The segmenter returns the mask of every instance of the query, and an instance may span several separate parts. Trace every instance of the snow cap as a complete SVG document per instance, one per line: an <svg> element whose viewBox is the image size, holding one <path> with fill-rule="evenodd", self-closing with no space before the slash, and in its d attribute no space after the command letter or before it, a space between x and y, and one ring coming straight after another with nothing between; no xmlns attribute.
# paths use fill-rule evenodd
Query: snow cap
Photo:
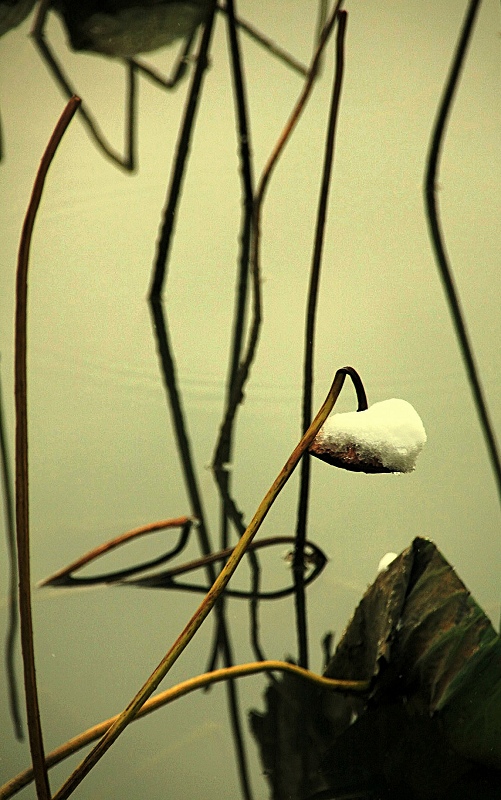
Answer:
<svg viewBox="0 0 501 800"><path fill-rule="evenodd" d="M388 552L380 559L377 570L378 574L386 570L389 566L398 556L398 554L394 552Z"/></svg>
<svg viewBox="0 0 501 800"><path fill-rule="evenodd" d="M329 416L310 447L309 453L331 464L350 470L372 473L381 472L400 472L407 473L414 470L416 460L427 439L423 424L419 416L411 404L401 399L391 399L375 403L366 410L353 412L334 414Z"/></svg>

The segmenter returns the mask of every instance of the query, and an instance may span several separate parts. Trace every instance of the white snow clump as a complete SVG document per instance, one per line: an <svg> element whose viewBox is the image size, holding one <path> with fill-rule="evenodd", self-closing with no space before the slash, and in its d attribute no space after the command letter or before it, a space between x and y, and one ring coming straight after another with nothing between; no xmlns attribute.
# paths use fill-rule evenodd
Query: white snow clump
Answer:
<svg viewBox="0 0 501 800"><path fill-rule="evenodd" d="M389 566L398 556L398 554L393 552L387 552L380 560L378 566L377 572L378 574L382 572L387 570Z"/></svg>
<svg viewBox="0 0 501 800"><path fill-rule="evenodd" d="M331 447L338 451L354 447L360 459L377 459L388 471L409 473L414 470L416 460L427 439L425 430L420 417L411 404L401 399L390 399L372 404L367 410L335 414L330 415L314 440L324 447Z"/></svg>

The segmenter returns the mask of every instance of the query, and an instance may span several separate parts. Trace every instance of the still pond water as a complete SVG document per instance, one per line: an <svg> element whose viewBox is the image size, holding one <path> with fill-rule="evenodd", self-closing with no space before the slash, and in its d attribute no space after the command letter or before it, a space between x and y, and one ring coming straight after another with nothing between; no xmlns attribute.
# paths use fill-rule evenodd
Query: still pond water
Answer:
<svg viewBox="0 0 501 800"><path fill-rule="evenodd" d="M361 373L371 402L400 396L413 404L424 421L429 441L409 476L353 474L313 462L308 536L330 559L307 592L310 668L322 671L322 638L331 630L338 639L384 553L405 549L416 535L432 538L498 627L501 530L496 490L428 237L421 185L431 128L464 13L457 0L393 2L349 5L345 69L319 299L315 358L314 409L322 403L336 368L350 363ZM101 156L76 117L53 163L35 228L30 266L29 307L29 422L32 576L34 584L102 542L145 523L192 513L146 295L176 142L190 78L168 93L140 79L137 174L126 174ZM241 202L237 136L225 23L218 17L171 253L163 303L194 471L213 550L221 548L221 502L210 466L225 404L238 261ZM313 96L275 172L265 200L262 222L263 324L257 353L236 425L231 469L232 495L247 522L300 437L304 317L334 57L332 40ZM46 751L125 707L196 609L201 595L184 591L99 586L80 590L35 589L34 618L41 711ZM495 429L501 430L500 277L501 140L499 2L487 0L481 8L443 149L439 195L445 235ZM245 797L224 684L193 694L131 727L76 792L76 798L223 799ZM0 40L0 98L5 153L0 180L2 230L0 344L5 423L13 453L13 323L15 267L19 234L39 159L64 102L28 35L30 19ZM250 39L242 37L254 170L257 179L300 91L302 79ZM58 19L51 17L47 34L111 142L122 142L124 69L115 61L69 53ZM237 12L306 63L311 56L316 21L314 2L263 3L241 2ZM262 709L266 677L241 678L236 698L249 796L258 800L270 794L248 719L249 709ZM260 604L260 643L267 658L297 657L294 603L290 596ZM5 681L0 681L0 783L27 766L30 752L12 736ZM253 660L248 600L227 600L226 627L234 664ZM161 688L208 669L216 623L209 618ZM296 528L298 476L294 475L270 513L259 536L292 536ZM103 561L105 571L153 558L173 546L171 533L142 538ZM285 544L262 555L263 589L279 589L291 582ZM53 792L80 758L76 756L50 772ZM185 562L201 554L196 535L179 558ZM347 385L338 409L353 410L354 394ZM171 49L151 57L160 68L172 63ZM244 563L233 586L249 588L249 573ZM2 586L8 581L6 548L0 562ZM1 606L2 631L6 629L7 600ZM18 796L35 797L31 786Z"/></svg>

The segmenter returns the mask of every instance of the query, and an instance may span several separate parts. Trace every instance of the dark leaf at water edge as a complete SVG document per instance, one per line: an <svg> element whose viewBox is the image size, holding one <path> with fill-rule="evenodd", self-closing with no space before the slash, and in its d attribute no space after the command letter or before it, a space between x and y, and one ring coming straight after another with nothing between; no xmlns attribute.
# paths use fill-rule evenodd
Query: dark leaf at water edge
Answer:
<svg viewBox="0 0 501 800"><path fill-rule="evenodd" d="M492 798L501 796L501 644L493 626L444 557L432 542L419 537L377 577L360 602L326 670L326 676L340 679L373 680L369 696L360 698L307 688L287 677L267 689L265 713L251 712L251 727L260 747L264 767L276 798L339 797L350 796L430 800L434 798Z"/></svg>

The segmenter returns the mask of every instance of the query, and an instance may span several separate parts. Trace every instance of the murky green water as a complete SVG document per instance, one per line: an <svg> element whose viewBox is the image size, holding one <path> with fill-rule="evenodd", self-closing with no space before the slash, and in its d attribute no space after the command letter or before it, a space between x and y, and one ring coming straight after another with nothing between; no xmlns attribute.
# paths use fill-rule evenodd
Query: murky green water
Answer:
<svg viewBox="0 0 501 800"><path fill-rule="evenodd" d="M413 404L424 421L429 440L412 476L347 474L314 462L308 536L328 554L329 564L307 592L311 669L322 670L321 638L331 629L338 637L385 551L401 551L416 535L432 537L497 625L499 613L500 518L495 486L428 238L421 186L430 132L462 18L462 3L401 2L349 5L346 63L318 311L314 404L320 406L336 368L351 363L362 374L370 401L400 396ZM125 175L100 156L77 118L68 132L52 166L36 225L29 268L29 382L32 573L34 583L107 539L147 522L191 513L146 298L157 237L188 81L167 95L142 78L140 82L138 174ZM234 301L241 205L234 113L224 20L217 23L164 292L164 305L199 488L214 550L220 547L220 502L210 465L223 410ZM257 355L237 422L232 477L235 502L248 520L299 438L304 314L333 63L331 43L320 83L275 173L264 204L262 251L263 326ZM200 596L183 592L100 587L82 591L35 590L34 613L41 712L47 750L125 706L195 610ZM439 196L443 228L495 428L500 429L499 211L501 203L498 4L493 0L482 6L443 152ZM80 798L240 798L241 793L225 688L221 686L195 694L131 727L77 791ZM18 239L38 162L64 102L28 37L28 23L0 40L0 91L5 157L0 169L2 217L0 351L6 422L13 454L13 298ZM243 39L255 173L258 177L300 90L302 80L250 41ZM58 22L52 19L48 31L79 89L112 141L122 141L122 67L96 57L68 54ZM314 30L313 3L262 4L248 0L237 11L307 62ZM261 643L268 658L296 656L294 605L291 597L261 606ZM237 698L253 798L269 796L247 720L248 709L262 706L263 676L240 680ZM207 669L214 624L209 619L168 677L166 686ZM28 764L28 749L10 736L6 689L2 680L0 775L2 783ZM226 611L234 663L251 661L248 603L230 599ZM294 476L273 508L260 535L294 535L298 480ZM108 569L160 553L165 539L159 534L108 560ZM265 582L282 587L291 577L281 553L266 556ZM67 776L69 761L51 772L53 791ZM338 408L354 409L354 396L347 386ZM7 586L6 550L1 558L2 586ZM245 566L235 585L249 585ZM200 554L194 539L185 559Z"/></svg>

